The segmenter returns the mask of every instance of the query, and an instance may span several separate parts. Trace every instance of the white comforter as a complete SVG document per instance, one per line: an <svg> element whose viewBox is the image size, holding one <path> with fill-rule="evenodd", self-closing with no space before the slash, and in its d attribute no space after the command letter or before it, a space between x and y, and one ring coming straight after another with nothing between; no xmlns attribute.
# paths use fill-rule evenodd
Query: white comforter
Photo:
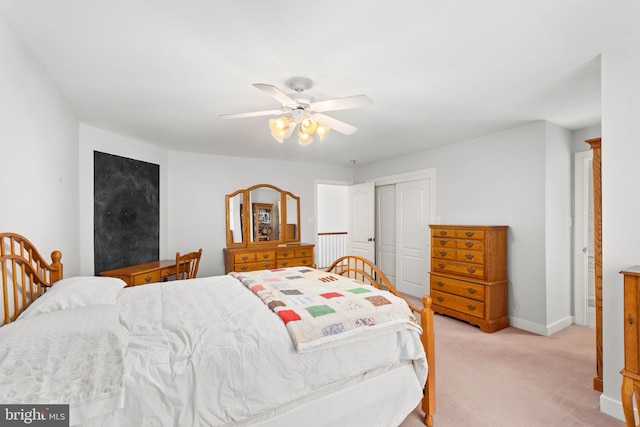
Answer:
<svg viewBox="0 0 640 427"><path fill-rule="evenodd" d="M364 375L402 363L412 363L418 380L423 384L426 377L426 363L419 337L415 330L383 331L372 333L370 339L301 354L297 352L281 319L237 280L228 275L147 285L119 290L116 304L121 324L127 334L124 364L124 409L115 410L81 423L86 427L107 426L242 426L266 419L359 380Z"/></svg>

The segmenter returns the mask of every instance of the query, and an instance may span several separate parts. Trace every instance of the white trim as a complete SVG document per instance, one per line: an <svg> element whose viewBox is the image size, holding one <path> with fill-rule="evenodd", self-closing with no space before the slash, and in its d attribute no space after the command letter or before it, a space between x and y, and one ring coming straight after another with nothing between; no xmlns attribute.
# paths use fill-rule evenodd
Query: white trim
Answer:
<svg viewBox="0 0 640 427"><path fill-rule="evenodd" d="M574 164L574 249L573 247L574 305L575 323L584 326L588 324L587 319L588 289L587 290L588 276L588 263L585 259L583 248L588 248L589 216L588 207L589 193L589 169L588 165L592 160L593 154L591 150L575 153Z"/></svg>
<svg viewBox="0 0 640 427"><path fill-rule="evenodd" d="M624 421L624 413L622 408L621 401L609 398L602 393L600 396L600 411L605 414L615 418L619 420ZM636 417L637 420L637 414Z"/></svg>
<svg viewBox="0 0 640 427"><path fill-rule="evenodd" d="M567 327L571 326L572 322L572 316L566 316L566 317L549 325L542 325L521 319L512 317L509 318L509 326L510 326L542 336L550 336Z"/></svg>

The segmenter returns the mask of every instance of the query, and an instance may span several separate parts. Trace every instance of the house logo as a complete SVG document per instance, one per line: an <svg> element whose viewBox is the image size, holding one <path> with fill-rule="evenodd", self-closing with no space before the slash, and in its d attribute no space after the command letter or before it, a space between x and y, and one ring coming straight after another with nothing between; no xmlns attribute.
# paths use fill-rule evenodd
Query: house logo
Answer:
<svg viewBox="0 0 640 427"><path fill-rule="evenodd" d="M69 427L69 405L58 404L54 405L40 405L0 404L0 427L28 426L41 427Z"/></svg>

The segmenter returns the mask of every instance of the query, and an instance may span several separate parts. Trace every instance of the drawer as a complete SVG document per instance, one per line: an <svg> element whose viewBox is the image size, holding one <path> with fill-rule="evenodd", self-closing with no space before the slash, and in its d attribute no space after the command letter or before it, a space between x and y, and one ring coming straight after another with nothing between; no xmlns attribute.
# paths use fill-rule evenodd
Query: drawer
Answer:
<svg viewBox="0 0 640 427"><path fill-rule="evenodd" d="M484 279L484 265L445 260L438 260L432 264L431 268L435 272L439 272L457 274L480 279Z"/></svg>
<svg viewBox="0 0 640 427"><path fill-rule="evenodd" d="M456 233L456 237L459 238L470 239L479 240L483 240L485 236L485 232L481 230L457 230Z"/></svg>
<svg viewBox="0 0 640 427"><path fill-rule="evenodd" d="M276 259L276 255L275 251L261 251L255 253L255 261L258 262L262 262L270 260L274 260Z"/></svg>
<svg viewBox="0 0 640 427"><path fill-rule="evenodd" d="M299 266L308 266L310 267L313 263L313 257L306 257L304 258L295 258L279 260L277 262L277 268L283 268Z"/></svg>
<svg viewBox="0 0 640 427"><path fill-rule="evenodd" d="M313 255L313 249L307 248L302 248L298 249L295 249L295 256L299 258L310 257Z"/></svg>
<svg viewBox="0 0 640 427"><path fill-rule="evenodd" d="M456 248L456 242L458 242L454 239L440 238L433 237L432 240L432 248L438 247L455 248Z"/></svg>
<svg viewBox="0 0 640 427"><path fill-rule="evenodd" d="M244 252L242 253L238 253L234 254L234 263L238 264L239 263L248 263L255 262L256 260L256 253L252 252Z"/></svg>
<svg viewBox="0 0 640 427"><path fill-rule="evenodd" d="M278 260L283 259L289 259L294 258L296 257L294 249L288 248L290 249L282 250L278 250L277 253L277 258Z"/></svg>
<svg viewBox="0 0 640 427"><path fill-rule="evenodd" d="M484 251L484 246L485 248L484 241L482 240L470 240L464 239L466 240L459 239L461 240L457 240L457 248L478 251Z"/></svg>
<svg viewBox="0 0 640 427"><path fill-rule="evenodd" d="M484 252L464 250L458 249L456 252L456 260L460 261L473 263L480 264L484 264Z"/></svg>
<svg viewBox="0 0 640 427"><path fill-rule="evenodd" d="M440 247L432 247L431 254L433 258L438 258L455 260L456 258L456 251L454 248Z"/></svg>
<svg viewBox="0 0 640 427"><path fill-rule="evenodd" d="M276 263L274 259L269 261L264 261L249 263L240 263L235 265L235 271L240 272L256 271L257 270L272 269L276 268Z"/></svg>
<svg viewBox="0 0 640 427"><path fill-rule="evenodd" d="M176 271L176 270L175 266L174 268L165 268L161 269L161 277L162 279L175 275Z"/></svg>
<svg viewBox="0 0 640 427"><path fill-rule="evenodd" d="M133 286L151 283L159 282L161 278L161 272L159 270L141 274L135 275L133 278Z"/></svg>
<svg viewBox="0 0 640 427"><path fill-rule="evenodd" d="M485 304L474 300L434 290L435 291L431 291L431 296L434 304L480 318L484 318L484 314Z"/></svg>
<svg viewBox="0 0 640 427"><path fill-rule="evenodd" d="M433 239L437 238L446 237L455 238L456 236L456 230L447 229L443 229L433 228L431 234Z"/></svg>
<svg viewBox="0 0 640 427"><path fill-rule="evenodd" d="M485 298L485 287L482 285L445 277L430 275L430 289L457 295L484 302Z"/></svg>

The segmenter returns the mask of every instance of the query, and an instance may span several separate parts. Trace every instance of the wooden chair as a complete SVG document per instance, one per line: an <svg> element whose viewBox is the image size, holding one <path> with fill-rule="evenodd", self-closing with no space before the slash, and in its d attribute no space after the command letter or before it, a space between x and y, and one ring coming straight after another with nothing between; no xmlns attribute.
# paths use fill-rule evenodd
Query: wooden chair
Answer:
<svg viewBox="0 0 640 427"><path fill-rule="evenodd" d="M181 255L178 251L176 254L176 279L180 280L185 279L190 279L196 277L202 252L202 248L197 251L188 253Z"/></svg>

